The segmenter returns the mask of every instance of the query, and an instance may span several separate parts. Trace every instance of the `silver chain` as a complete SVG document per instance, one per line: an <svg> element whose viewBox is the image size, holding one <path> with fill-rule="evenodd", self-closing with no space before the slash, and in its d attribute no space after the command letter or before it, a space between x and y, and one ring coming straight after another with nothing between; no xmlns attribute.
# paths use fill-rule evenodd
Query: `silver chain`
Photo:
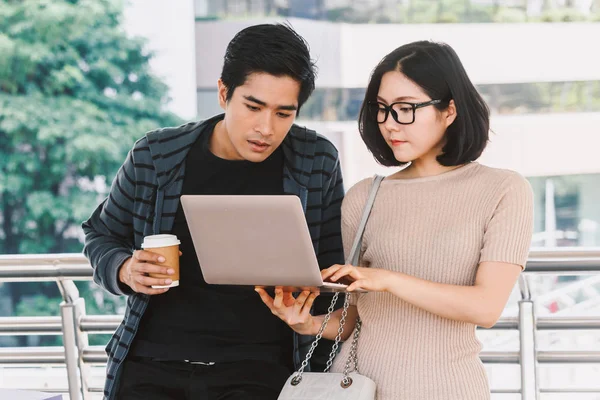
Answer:
<svg viewBox="0 0 600 400"><path fill-rule="evenodd" d="M333 297L327 313L315 338L307 354L298 371L296 372L292 382L298 382L302 379L302 375L310 360L321 338L333 311L334 311L335 305L339 296L339 292L336 292Z"/></svg>
<svg viewBox="0 0 600 400"><path fill-rule="evenodd" d="M357 350L358 340L360 333L362 323L360 319L361 318L357 318L356 325L353 337L350 353L345 365L343 375L346 380L350 372L355 371L353 372L359 373L358 364ZM350 369L352 364L352 371Z"/></svg>
<svg viewBox="0 0 600 400"><path fill-rule="evenodd" d="M340 319L340 325L338 329L338 332L331 350L324 372L328 372L332 365L338 349L346 319L349 302L349 297L350 296L346 295Z"/></svg>
<svg viewBox="0 0 600 400"><path fill-rule="evenodd" d="M346 258L346 264L359 265L360 250L365 227L370 213L374 203L377 192L381 182L385 178L382 176L375 176L363 213L350 253L350 257ZM333 311L339 296L339 292L336 292L333 297L330 306L317 335L311 346L307 355L300 368L294 375L291 381L292 385L297 385L301 381L304 370L307 366L318 343L321 338ZM352 380L349 376L351 364L354 371L358 372L358 365L357 348L361 327L361 320L357 317L353 340L351 346L350 353L345 365L343 373L342 387L348 387L352 384ZM340 320L340 326L326 366L325 372L328 372L331 367L339 346L346 318L349 305L349 294L347 294L344 303L343 309Z"/></svg>
<svg viewBox="0 0 600 400"><path fill-rule="evenodd" d="M302 379L302 375L310 360L318 343L322 337L331 316L334 311L336 303L339 297L339 292L335 292L330 305L319 330L306 356L299 369L295 374L291 382L295 385L299 383ZM358 372L358 366L357 349L358 339L360 334L361 324L360 318L357 319L356 325L351 346L350 353L345 365L342 383L347 384L351 381L349 377L350 370L350 366L353 365L353 371ZM342 335L349 306L349 295L346 294L343 308L340 320L340 326L328 360L324 372L328 372L332 365L341 341L341 335Z"/></svg>

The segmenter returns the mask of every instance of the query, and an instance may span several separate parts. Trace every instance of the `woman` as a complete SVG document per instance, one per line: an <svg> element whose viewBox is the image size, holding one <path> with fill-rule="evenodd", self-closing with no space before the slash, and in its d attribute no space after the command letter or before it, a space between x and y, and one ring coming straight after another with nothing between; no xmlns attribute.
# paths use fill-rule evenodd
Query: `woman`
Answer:
<svg viewBox="0 0 600 400"><path fill-rule="evenodd" d="M390 167L405 166L382 182L364 234L360 266L336 265L323 271L324 280L352 282L348 290L364 289L367 293L353 293L343 338L349 338L359 315L363 323L357 351L360 373L376 381L378 400L481 400L491 398L487 377L479 356L481 346L475 335L476 326L491 327L497 321L526 262L532 233L532 191L527 181L515 172L487 167L476 162L488 142L489 109L470 81L456 53L449 45L422 41L401 46L383 58L372 74L360 113L360 130L362 138L378 162ZM290 294L277 289L275 299L258 289L264 302L297 333L315 335L323 319L309 314L315 295L304 291L294 302ZM342 231L345 250L349 251L372 181L369 177L349 189L342 206ZM341 314L339 310L332 317L323 337L331 339L336 336ZM342 372L350 349L349 340L334 362L333 371Z"/></svg>

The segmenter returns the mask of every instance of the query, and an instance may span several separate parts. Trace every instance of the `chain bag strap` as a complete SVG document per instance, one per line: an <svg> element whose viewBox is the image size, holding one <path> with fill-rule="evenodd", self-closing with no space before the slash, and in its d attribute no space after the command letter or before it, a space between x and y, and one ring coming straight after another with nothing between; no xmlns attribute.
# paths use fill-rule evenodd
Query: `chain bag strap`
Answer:
<svg viewBox="0 0 600 400"><path fill-rule="evenodd" d="M378 189L384 176L376 175L372 184L371 189L364 208L361 220L359 224L349 256L346 260L346 264L358 265L365 227L374 203ZM317 334L305 358L297 372L292 377L290 382L294 387L302 381L302 377L307 366L324 332L332 314L339 296L339 292L336 292L333 297L327 313ZM352 383L352 378L349 376L352 371L358 372L357 346L360 333L361 323L360 318L358 318L356 324L349 356L345 364L341 386L345 388L349 387ZM349 303L349 296L346 294L340 321L340 326L336 337L324 372L328 372L332 365L341 341L341 337L346 320Z"/></svg>

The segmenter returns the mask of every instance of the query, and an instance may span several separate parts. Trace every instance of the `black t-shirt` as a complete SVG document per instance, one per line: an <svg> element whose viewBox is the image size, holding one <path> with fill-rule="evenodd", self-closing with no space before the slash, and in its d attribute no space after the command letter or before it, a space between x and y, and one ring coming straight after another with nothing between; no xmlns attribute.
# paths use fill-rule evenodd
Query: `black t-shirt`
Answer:
<svg viewBox="0 0 600 400"><path fill-rule="evenodd" d="M148 307L143 316L130 354L169 360L186 360L224 362L232 362L245 359L254 359L278 362L292 367L293 338L291 329L269 311L252 287L209 285L204 281L182 208L180 203L172 231L181 241L180 248L183 254L180 259L180 285L163 294L151 296ZM201 135L189 152L186 160L182 194L229 195L283 195L283 153L280 147L265 162L234 161L221 159L210 152L209 142L214 126L206 128L211 131Z"/></svg>

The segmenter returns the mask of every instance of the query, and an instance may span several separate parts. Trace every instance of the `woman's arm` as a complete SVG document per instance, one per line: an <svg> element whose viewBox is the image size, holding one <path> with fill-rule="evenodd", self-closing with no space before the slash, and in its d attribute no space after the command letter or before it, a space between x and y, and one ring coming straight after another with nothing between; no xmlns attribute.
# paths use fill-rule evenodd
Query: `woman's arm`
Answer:
<svg viewBox="0 0 600 400"><path fill-rule="evenodd" d="M520 265L497 262L482 262L479 266L474 286L464 286L432 282L405 274L386 270L336 265L324 271L323 278L334 282L347 275L354 281L349 287L349 291L359 289L388 292L398 297L404 301L429 312L448 319L472 323L484 327L488 328L494 325L500 316L522 269Z"/></svg>
<svg viewBox="0 0 600 400"><path fill-rule="evenodd" d="M522 269L520 265L502 263L498 262L483 262L479 266L474 286L463 286L437 283L420 279L404 274L395 273L389 284L389 292L409 303L439 316L454 320L472 323L482 327L489 328L495 325L501 314Z"/></svg>
<svg viewBox="0 0 600 400"><path fill-rule="evenodd" d="M501 194L494 210L485 226L480 256L474 284L467 286L431 282L401 273L380 269L372 269L349 266L334 266L322 272L323 280L331 277L334 282L345 276L349 276L353 282L350 286L350 291L359 288L377 291L386 291L415 306L442 317L454 320L473 323L483 327L491 327L496 323L527 260L533 227L533 195L530 184L521 176L512 172L506 178L499 189Z"/></svg>

